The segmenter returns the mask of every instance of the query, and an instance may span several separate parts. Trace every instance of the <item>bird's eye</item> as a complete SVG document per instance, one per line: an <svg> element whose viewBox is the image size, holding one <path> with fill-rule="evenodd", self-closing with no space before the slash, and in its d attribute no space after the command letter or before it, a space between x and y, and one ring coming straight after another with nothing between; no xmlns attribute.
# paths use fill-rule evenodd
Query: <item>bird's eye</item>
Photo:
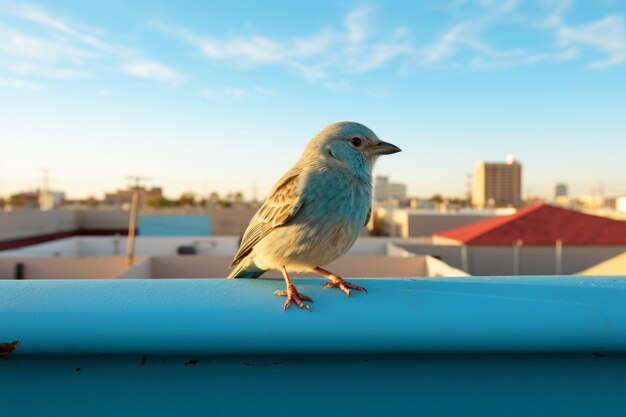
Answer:
<svg viewBox="0 0 626 417"><path fill-rule="evenodd" d="M355 137L351 139L350 138L350 142L356 147L360 146L362 142L361 138Z"/></svg>

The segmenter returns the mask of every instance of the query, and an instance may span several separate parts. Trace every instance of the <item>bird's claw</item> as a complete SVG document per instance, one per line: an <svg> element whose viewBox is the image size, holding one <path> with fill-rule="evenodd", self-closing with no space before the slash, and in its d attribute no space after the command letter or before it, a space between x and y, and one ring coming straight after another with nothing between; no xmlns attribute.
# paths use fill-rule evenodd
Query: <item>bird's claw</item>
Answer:
<svg viewBox="0 0 626 417"><path fill-rule="evenodd" d="M330 281L323 284L321 288L337 287L341 289L349 298L350 296L350 289L353 289L367 293L369 293L365 287L353 284L348 282L337 276L333 276Z"/></svg>
<svg viewBox="0 0 626 417"><path fill-rule="evenodd" d="M288 297L284 305L284 312L290 306L292 301L296 303L300 308L306 308L310 313L311 307L303 302L306 301L313 302L313 300L308 296L304 294L297 291L294 285L290 285L287 287L287 291L279 290L275 291L275 295Z"/></svg>

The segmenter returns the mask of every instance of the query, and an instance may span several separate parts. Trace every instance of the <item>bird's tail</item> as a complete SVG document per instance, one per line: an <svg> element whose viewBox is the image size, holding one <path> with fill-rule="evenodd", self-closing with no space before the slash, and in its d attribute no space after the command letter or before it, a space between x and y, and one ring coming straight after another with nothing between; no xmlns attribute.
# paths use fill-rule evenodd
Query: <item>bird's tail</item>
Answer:
<svg viewBox="0 0 626 417"><path fill-rule="evenodd" d="M247 257L240 261L230 273L227 278L257 278L267 271L266 270L260 269L256 266L253 260Z"/></svg>

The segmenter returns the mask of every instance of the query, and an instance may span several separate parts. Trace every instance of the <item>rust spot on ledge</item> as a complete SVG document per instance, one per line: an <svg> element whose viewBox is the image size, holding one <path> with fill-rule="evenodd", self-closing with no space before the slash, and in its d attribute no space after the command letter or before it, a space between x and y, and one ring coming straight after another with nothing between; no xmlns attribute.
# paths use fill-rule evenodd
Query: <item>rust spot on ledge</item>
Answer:
<svg viewBox="0 0 626 417"><path fill-rule="evenodd" d="M0 343L0 359L5 359L9 358L14 351L15 351L16 347L19 343L19 340L15 340L15 341L3 343Z"/></svg>

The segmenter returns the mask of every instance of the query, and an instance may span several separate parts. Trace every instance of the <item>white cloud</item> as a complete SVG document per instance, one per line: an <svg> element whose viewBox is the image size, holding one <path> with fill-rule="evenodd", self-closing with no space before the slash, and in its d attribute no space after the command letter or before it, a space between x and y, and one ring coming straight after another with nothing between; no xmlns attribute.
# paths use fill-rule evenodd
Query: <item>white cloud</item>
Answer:
<svg viewBox="0 0 626 417"><path fill-rule="evenodd" d="M66 79L92 77L114 65L121 67L123 72L134 77L150 78L159 81L174 82L180 79L179 74L165 64L143 58L144 54L125 46L115 44L105 40L102 31L74 22L59 18L36 6L24 5L12 5L5 8L11 16L36 24L43 30L38 30L36 35L9 27L0 25L0 66L21 76Z"/></svg>
<svg viewBox="0 0 626 417"><path fill-rule="evenodd" d="M373 11L373 7L364 5L352 11L346 16L344 24L347 30L348 41L357 43L365 40L369 35L370 27L372 26L371 21L371 15Z"/></svg>
<svg viewBox="0 0 626 417"><path fill-rule="evenodd" d="M265 96L273 94L275 90L261 86L255 86L248 89L237 87L229 87L218 90L210 87L202 89L199 93L204 97L212 100L221 98L236 99L242 99L242 98L254 95L261 96Z"/></svg>
<svg viewBox="0 0 626 417"><path fill-rule="evenodd" d="M281 66L296 73L305 79L314 81L329 80L345 74L352 74L377 68L402 55L408 55L413 51L408 39L409 31L406 27L394 27L388 35L374 38L373 8L369 6L361 6L348 13L344 20L344 26L339 28L325 27L311 34L287 39L277 39L259 34L240 36L216 37L200 36L183 27L151 22L151 26L165 33L172 35L197 48L207 57L213 60L223 61L237 68L247 68L263 65Z"/></svg>
<svg viewBox="0 0 626 417"><path fill-rule="evenodd" d="M108 50L112 49L112 46L96 37L84 32L93 29L81 28L75 28L73 24L70 24L60 19L54 17L35 6L29 5L14 6L13 14L30 21L37 23L68 35L80 42L100 49Z"/></svg>
<svg viewBox="0 0 626 417"><path fill-rule="evenodd" d="M26 75L34 75L49 78L67 79L88 78L94 76L91 73L77 69L47 66L30 63L18 63L10 67L11 70L16 73Z"/></svg>
<svg viewBox="0 0 626 417"><path fill-rule="evenodd" d="M136 60L124 64L123 68L126 73L135 77L146 78L155 80L173 83L177 82L180 77L176 71L165 65L157 62L146 60Z"/></svg>
<svg viewBox="0 0 626 417"><path fill-rule="evenodd" d="M436 40L420 49L419 59L422 66L443 65L454 67L466 67L474 69L501 69L544 62L558 63L578 58L587 58L581 52L582 50L593 51L606 55L604 59L592 61L588 66L592 68L603 68L623 63L626 59L626 44L622 19L615 16L609 16L598 21L575 26L568 25L565 21L565 15L573 3L573 0L540 0L536 5L520 8L521 1L516 0L502 1L490 0L468 1L453 2L453 13L463 17L438 36ZM516 48L499 49L489 42L488 35L492 37L496 26L500 31L504 26L509 30L527 31L533 41ZM540 43L533 32L542 32L556 37L556 43Z"/></svg>
<svg viewBox="0 0 626 417"><path fill-rule="evenodd" d="M549 15L542 20L541 25L548 27L557 27L561 25L563 20L563 16L566 11L570 8L573 2L572 0L544 0L539 3L549 10Z"/></svg>
<svg viewBox="0 0 626 417"><path fill-rule="evenodd" d="M0 51L6 55L16 57L38 61L45 61L52 62L67 61L76 64L94 56L90 51L71 44L62 39L53 39L30 35L6 26L0 26Z"/></svg>
<svg viewBox="0 0 626 417"><path fill-rule="evenodd" d="M248 93L244 90L240 88L229 87L224 89L223 92L226 96L236 99L239 99L245 97Z"/></svg>
<svg viewBox="0 0 626 417"><path fill-rule="evenodd" d="M254 91L254 92L262 95L270 95L274 93L274 90L271 89L266 87L258 86L256 86L251 89Z"/></svg>
<svg viewBox="0 0 626 417"><path fill-rule="evenodd" d="M584 25L573 27L564 26L559 28L558 35L558 42L560 46L573 48L580 47L584 47L606 54L605 58L591 63L589 67L596 68L601 68L620 64L626 61L626 41L623 21L619 18L615 16L608 16L600 20Z"/></svg>
<svg viewBox="0 0 626 417"><path fill-rule="evenodd" d="M212 99L215 98L215 94L216 96L214 89L210 88L204 88L200 93L206 98Z"/></svg>
<svg viewBox="0 0 626 417"><path fill-rule="evenodd" d="M43 88L43 86L39 84L19 79L5 78L7 77L0 76L0 87L5 87L26 90L39 90Z"/></svg>
<svg viewBox="0 0 626 417"><path fill-rule="evenodd" d="M441 35L436 42L424 48L422 52L422 61L428 64L438 62L451 56L456 50L459 43L461 43L464 34L467 34L468 30L467 24L460 24L453 27Z"/></svg>

